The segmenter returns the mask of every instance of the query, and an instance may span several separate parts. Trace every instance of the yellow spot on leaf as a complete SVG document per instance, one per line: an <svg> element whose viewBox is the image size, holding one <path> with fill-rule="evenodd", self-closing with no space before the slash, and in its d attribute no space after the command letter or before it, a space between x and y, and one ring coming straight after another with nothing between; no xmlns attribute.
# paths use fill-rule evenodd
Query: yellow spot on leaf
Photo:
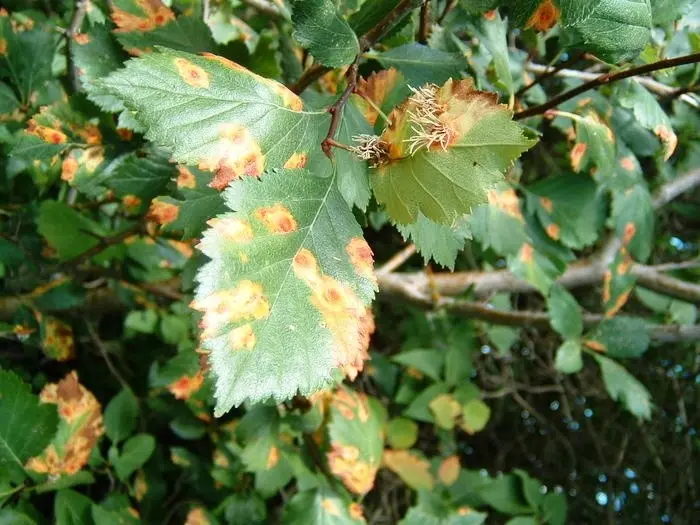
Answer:
<svg viewBox="0 0 700 525"><path fill-rule="evenodd" d="M634 223L630 222L625 224L623 233L622 240L623 245L627 246L636 233L636 227Z"/></svg>
<svg viewBox="0 0 700 525"><path fill-rule="evenodd" d="M266 469L268 470L274 468L278 464L280 457L279 450L276 446L272 446L269 451L268 456L266 462Z"/></svg>
<svg viewBox="0 0 700 525"><path fill-rule="evenodd" d="M336 442L331 442L331 449L327 454L330 471L340 479L347 489L356 494L362 495L368 492L372 489L378 468L371 466L368 462L360 460L360 452L358 448L354 446L346 446Z"/></svg>
<svg viewBox="0 0 700 525"><path fill-rule="evenodd" d="M540 205L545 209L546 212L551 214L553 210L553 204L552 200L546 197L540 197L539 201Z"/></svg>
<svg viewBox="0 0 700 525"><path fill-rule="evenodd" d="M204 69L183 58L177 58L173 60L178 71L179 76L189 85L196 88L202 88L207 89L210 85L210 76Z"/></svg>
<svg viewBox="0 0 700 525"><path fill-rule="evenodd" d="M283 167L288 169L303 168L306 166L308 159L308 155L305 153L297 152L292 155L285 163Z"/></svg>
<svg viewBox="0 0 700 525"><path fill-rule="evenodd" d="M63 132L50 127L37 124L35 120L31 119L28 124L27 133L38 137L45 142L53 144L63 144L67 142L68 138Z"/></svg>
<svg viewBox="0 0 700 525"><path fill-rule="evenodd" d="M560 237L560 230L561 232L560 226L554 223L550 223L546 228L546 232L548 236L554 240L558 240Z"/></svg>
<svg viewBox="0 0 700 525"><path fill-rule="evenodd" d="M374 262L372 250L363 237L353 237L346 247L346 251L350 257L350 261L354 268L357 274L375 283L376 279L373 266Z"/></svg>
<svg viewBox="0 0 700 525"><path fill-rule="evenodd" d="M136 476L134 482L134 496L137 501L142 501L148 491L148 485L144 475L142 471L139 471Z"/></svg>
<svg viewBox="0 0 700 525"><path fill-rule="evenodd" d="M239 350L243 349L250 350L256 345L256 337L251 324L248 323L234 329L230 332L228 340L233 350Z"/></svg>
<svg viewBox="0 0 700 525"><path fill-rule="evenodd" d="M517 219L521 222L524 222L520 207L519 199L515 191L511 188L500 191L493 189L488 191L487 196L489 204L503 211L507 214Z"/></svg>
<svg viewBox="0 0 700 525"><path fill-rule="evenodd" d="M8 48L6 39L2 38L0 38L0 56L6 56L7 54L7 50Z"/></svg>
<svg viewBox="0 0 700 525"><path fill-rule="evenodd" d="M340 516L340 510L336 504L331 498L326 498L321 501L321 505L325 512L333 516Z"/></svg>
<svg viewBox="0 0 700 525"><path fill-rule="evenodd" d="M210 155L199 163L199 168L208 171L214 171L215 175L209 186L221 191L233 180L245 175L259 177L262 173L264 166L264 159L259 144L250 134L247 128L234 124L225 124L220 127L219 134L221 138L214 144Z"/></svg>
<svg viewBox="0 0 700 525"><path fill-rule="evenodd" d="M364 512L362 505L356 502L351 502L348 507L348 512L352 519L359 521L365 522Z"/></svg>
<svg viewBox="0 0 700 525"><path fill-rule="evenodd" d="M526 264L532 264L534 256L534 252L533 247L529 244L525 243L521 248L518 256L521 261Z"/></svg>
<svg viewBox="0 0 700 525"><path fill-rule="evenodd" d="M211 523L207 517L204 509L200 507L197 507L190 510L187 515L186 520L184 525L210 525Z"/></svg>
<svg viewBox="0 0 700 525"><path fill-rule="evenodd" d="M206 339L216 335L226 324L241 321L259 320L268 317L270 307L267 299L264 295L262 285L248 280L242 280L236 288L216 292L201 300L192 302L191 307L204 313L201 325L202 331L201 338Z"/></svg>
<svg viewBox="0 0 700 525"><path fill-rule="evenodd" d="M90 41L89 35L86 33L77 33L73 38L73 39L77 44L81 45L85 45L89 43Z"/></svg>
<svg viewBox="0 0 700 525"><path fill-rule="evenodd" d="M361 393L344 389L339 389L333 395L331 404L332 408L338 411L342 417L350 421L354 420L357 417L360 422L365 423L369 420L369 407L367 397Z"/></svg>
<svg viewBox="0 0 700 525"><path fill-rule="evenodd" d="M230 217L223 217L211 219L206 223L215 230L220 235L230 242L239 243L243 243L251 241L253 238L253 232L250 224L246 221L238 218Z"/></svg>
<svg viewBox="0 0 700 525"><path fill-rule="evenodd" d="M459 458L458 456L452 455L444 460L440 465L438 471L438 477L445 486L450 486L456 482L459 476L461 468Z"/></svg>
<svg viewBox="0 0 700 525"><path fill-rule="evenodd" d="M619 162L620 165L624 170L629 171L634 171L636 168L636 164L634 158L629 156L625 156L627 157L622 157Z"/></svg>
<svg viewBox="0 0 700 525"><path fill-rule="evenodd" d="M459 507L458 512L458 514L461 516L465 516L471 513L472 511L473 510L469 507L467 506L466 506Z"/></svg>
<svg viewBox="0 0 700 525"><path fill-rule="evenodd" d="M52 317L46 317L43 324L43 328L42 349L47 356L58 361L64 361L69 360L75 357L75 345L72 327L59 319Z"/></svg>
<svg viewBox="0 0 700 525"><path fill-rule="evenodd" d="M63 160L61 168L61 180L71 183L74 179L79 167L77 160L70 155Z"/></svg>
<svg viewBox="0 0 700 525"><path fill-rule="evenodd" d="M168 390L172 393L175 398L183 400L187 400L200 389L204 381L204 374L199 370L194 376L183 376L173 382L167 386Z"/></svg>
<svg viewBox="0 0 700 525"><path fill-rule="evenodd" d="M179 189L194 189L196 186L196 177L192 174L190 170L183 166L178 166L178 176L176 180L176 184Z"/></svg>
<svg viewBox="0 0 700 525"><path fill-rule="evenodd" d="M673 130L664 125L660 124L654 128L654 132L664 144L664 160L668 160L675 150L677 145L678 141L677 135L673 131Z"/></svg>
<svg viewBox="0 0 700 525"><path fill-rule="evenodd" d="M577 172L580 170L583 157L586 151L587 147L586 143L576 143L572 149L570 153L570 159L573 170Z"/></svg>
<svg viewBox="0 0 700 525"><path fill-rule="evenodd" d="M143 201L138 196L129 194L122 197L122 204L124 208L128 213L132 213L136 212L140 207Z"/></svg>
<svg viewBox="0 0 700 525"><path fill-rule="evenodd" d="M356 94L361 98L359 105L361 111L368 122L374 126L378 117L378 113L375 107L381 108L388 95L395 89L400 77L399 71L394 68L390 68L373 73L367 79L361 78L358 83L356 90ZM371 100L372 104L365 102Z"/></svg>
<svg viewBox="0 0 700 525"><path fill-rule="evenodd" d="M174 204L165 202L158 199L154 199L151 204L145 218L156 222L161 225L167 225L177 220L179 213L179 207Z"/></svg>
<svg viewBox="0 0 700 525"><path fill-rule="evenodd" d="M587 347L593 350L598 352L603 353L607 352L607 347L603 344L597 341L593 340L585 340L584 343Z"/></svg>
<svg viewBox="0 0 700 525"><path fill-rule="evenodd" d="M175 18L174 13L159 0L135 0L135 4L141 9L141 16L115 7L113 7L111 17L117 27L114 33L144 32L149 31L166 24Z"/></svg>
<svg viewBox="0 0 700 525"><path fill-rule="evenodd" d="M262 207L255 210L254 215L258 220L262 222L269 232L277 234L284 234L292 232L298 229L297 223L289 209L278 203L271 207Z"/></svg>

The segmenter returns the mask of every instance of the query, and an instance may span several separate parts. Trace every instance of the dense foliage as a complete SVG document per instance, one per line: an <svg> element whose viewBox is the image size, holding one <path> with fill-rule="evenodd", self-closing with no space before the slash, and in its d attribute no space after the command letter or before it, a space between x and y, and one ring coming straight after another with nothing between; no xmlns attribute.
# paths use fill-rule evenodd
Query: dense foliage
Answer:
<svg viewBox="0 0 700 525"><path fill-rule="evenodd" d="M0 471L0 523L375 524L436 525L694 522L700 512L697 423L698 347L700 175L700 3L688 0L7 0L0 12Z"/></svg>

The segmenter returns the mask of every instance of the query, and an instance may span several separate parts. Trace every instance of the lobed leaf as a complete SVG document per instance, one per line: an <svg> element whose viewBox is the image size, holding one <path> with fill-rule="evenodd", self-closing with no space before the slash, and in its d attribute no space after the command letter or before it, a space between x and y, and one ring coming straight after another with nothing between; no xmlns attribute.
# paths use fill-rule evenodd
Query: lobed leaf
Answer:
<svg viewBox="0 0 700 525"><path fill-rule="evenodd" d="M622 366L613 360L603 356L595 354L594 356L600 366L605 386L609 394L614 400L619 401L624 405L626 409L639 418L647 420L651 418L651 397L647 389Z"/></svg>

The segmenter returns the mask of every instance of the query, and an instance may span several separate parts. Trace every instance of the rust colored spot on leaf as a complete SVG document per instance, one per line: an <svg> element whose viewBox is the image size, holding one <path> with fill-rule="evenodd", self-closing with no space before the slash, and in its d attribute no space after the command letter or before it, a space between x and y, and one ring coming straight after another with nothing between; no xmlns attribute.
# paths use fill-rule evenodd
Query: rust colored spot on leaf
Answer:
<svg viewBox="0 0 700 525"><path fill-rule="evenodd" d="M340 516L340 510L336 504L332 499L326 498L321 501L321 506L324 510L324 511L330 515L336 516Z"/></svg>
<svg viewBox="0 0 700 525"><path fill-rule="evenodd" d="M607 347L603 344L597 341L593 340L585 340L584 343L587 347L595 351L602 353L606 353L607 351Z"/></svg>
<svg viewBox="0 0 700 525"><path fill-rule="evenodd" d="M269 207L262 207L255 210L254 215L258 220L262 222L269 232L276 234L284 234L292 232L298 229L297 223L289 209L279 203Z"/></svg>
<svg viewBox="0 0 700 525"><path fill-rule="evenodd" d="M604 274L603 290L602 294L602 298L604 303L608 303L611 299L612 272L610 270L606 270Z"/></svg>
<svg viewBox="0 0 700 525"><path fill-rule="evenodd" d="M473 510L469 507L467 506L462 506L458 508L458 514L461 516L465 516L471 513L472 511Z"/></svg>
<svg viewBox="0 0 700 525"><path fill-rule="evenodd" d="M61 180L71 183L74 179L79 167L77 160L70 155L63 160L61 170Z"/></svg>
<svg viewBox="0 0 700 525"><path fill-rule="evenodd" d="M123 128L117 128L117 133L121 140L126 141L130 141L133 137L133 131L129 129Z"/></svg>
<svg viewBox="0 0 700 525"><path fill-rule="evenodd" d="M73 39L77 44L81 45L85 45L89 43L90 41L89 35L85 33L77 33L73 38Z"/></svg>
<svg viewBox="0 0 700 525"><path fill-rule="evenodd" d="M483 17L488 21L494 21L497 15L497 11L495 8L484 13Z"/></svg>
<svg viewBox="0 0 700 525"><path fill-rule="evenodd" d="M269 303L263 292L262 285L248 280L243 280L233 289L216 292L201 300L192 302L191 307L205 314L201 323L202 333L201 338L206 339L215 335L226 325L233 322L251 320L259 320L265 318L269 315Z"/></svg>
<svg viewBox="0 0 700 525"><path fill-rule="evenodd" d="M510 188L505 190L500 191L493 189L488 191L487 196L489 204L503 211L507 214L517 219L521 222L525 222L521 212L519 200L516 193L513 189Z"/></svg>
<svg viewBox="0 0 700 525"><path fill-rule="evenodd" d="M283 167L288 169L303 168L306 166L308 159L308 154L304 153L297 152L292 155L285 163Z"/></svg>
<svg viewBox="0 0 700 525"><path fill-rule="evenodd" d="M360 460L360 452L358 448L353 446L346 446L336 442L331 442L331 449L327 454L330 471L340 479L347 489L356 494L361 495L365 494L372 489L378 468L372 466L367 462Z"/></svg>
<svg viewBox="0 0 700 525"><path fill-rule="evenodd" d="M447 486L450 486L456 482L459 476L461 468L459 458L458 456L452 455L444 460L440 465L438 471L438 477L443 484Z"/></svg>
<svg viewBox="0 0 700 525"><path fill-rule="evenodd" d="M8 48L6 39L2 38L0 38L0 56L6 56L7 54L7 50Z"/></svg>
<svg viewBox="0 0 700 525"><path fill-rule="evenodd" d="M620 165L624 170L629 171L634 171L636 168L636 164L634 158L629 156L625 156L627 157L622 157L619 162Z"/></svg>
<svg viewBox="0 0 700 525"><path fill-rule="evenodd" d="M141 16L115 7L113 7L111 17L117 27L114 32L118 33L139 32L150 31L167 23L175 19L174 13L159 0L135 0L135 4L141 9Z"/></svg>
<svg viewBox="0 0 700 525"><path fill-rule="evenodd" d="M546 228L546 232L548 236L554 240L558 240L560 237L560 230L561 232L560 226L554 223L550 223Z"/></svg>
<svg viewBox="0 0 700 525"><path fill-rule="evenodd" d="M373 315L371 309L368 308L364 316L360 320L360 349L355 358L355 359L342 367L343 373L350 381L354 381L359 373L364 369L365 362L370 359L368 351L371 337L375 330L375 324Z"/></svg>
<svg viewBox="0 0 700 525"><path fill-rule="evenodd" d="M154 221L161 225L167 225L177 220L179 213L179 207L174 204L165 202L155 198L152 202L146 215L146 219Z"/></svg>
<svg viewBox="0 0 700 525"><path fill-rule="evenodd" d="M546 212L551 214L553 210L553 204L552 200L546 197L540 197L539 201L540 205L545 209Z"/></svg>
<svg viewBox="0 0 700 525"><path fill-rule="evenodd" d="M125 210L129 213L135 213L141 207L142 201L138 196L129 194L122 197L122 204Z"/></svg>
<svg viewBox="0 0 700 525"><path fill-rule="evenodd" d="M555 4L550 0L545 0L540 3L535 11L528 20L525 28L532 28L538 31L546 31L552 28L557 22L561 13Z"/></svg>
<svg viewBox="0 0 700 525"><path fill-rule="evenodd" d="M184 525L210 525L211 523L207 517L205 512L202 507L197 507L190 510L187 515L186 520Z"/></svg>
<svg viewBox="0 0 700 525"><path fill-rule="evenodd" d="M251 324L248 323L234 329L230 332L228 340L233 350L250 350L256 345L256 337Z"/></svg>
<svg viewBox="0 0 700 525"><path fill-rule="evenodd" d="M363 237L353 237L346 247L346 251L350 257L350 261L354 268L357 274L375 283L378 282L374 273L374 264L373 253L370 247Z"/></svg>
<svg viewBox="0 0 700 525"><path fill-rule="evenodd" d="M279 450L276 446L272 446L269 451L266 463L266 469L268 470L274 468L278 464L280 456L279 454Z"/></svg>
<svg viewBox="0 0 700 525"><path fill-rule="evenodd" d="M189 169L183 166L178 166L178 176L176 180L176 184L179 189L194 189L196 186L196 178Z"/></svg>
<svg viewBox="0 0 700 525"><path fill-rule="evenodd" d="M349 390L343 389L338 389L333 395L331 405L337 411L346 419L352 421L357 417L359 421L366 423L369 419L369 410L368 399L364 394Z"/></svg>
<svg viewBox="0 0 700 525"><path fill-rule="evenodd" d="M404 480L411 480L413 486L420 486L428 490L432 490L434 485L434 479L430 471L430 464L427 460L423 459L407 450L394 450L386 449L383 455L383 462L386 467L396 473Z"/></svg>
<svg viewBox="0 0 700 525"><path fill-rule="evenodd" d="M630 222L625 224L623 233L622 240L623 245L627 246L636 233L636 227L634 223Z"/></svg>
<svg viewBox="0 0 700 525"><path fill-rule="evenodd" d="M46 317L43 326L44 336L42 340L42 349L47 356L58 361L66 361L75 358L75 345L72 327L59 319L52 317Z"/></svg>
<svg viewBox="0 0 700 525"><path fill-rule="evenodd" d="M84 127L75 129L76 134L83 138L88 145L98 145L102 143L102 136L100 131L97 125L89 124Z"/></svg>
<svg viewBox="0 0 700 525"><path fill-rule="evenodd" d="M664 125L660 124L661 125L656 126L654 130L655 133L664 144L664 160L668 160L675 150L677 145L678 141L677 135L673 131L673 130Z"/></svg>
<svg viewBox="0 0 700 525"><path fill-rule="evenodd" d="M521 247L519 254L519 258L523 263L528 264L532 264L534 257L534 252L533 248L530 244L526 243Z"/></svg>
<svg viewBox="0 0 700 525"><path fill-rule="evenodd" d="M362 505L356 502L351 502L348 507L348 512L351 517L355 520L365 522L364 511Z"/></svg>
<svg viewBox="0 0 700 525"><path fill-rule="evenodd" d="M632 290L629 289L620 294L612 305L609 306L605 313L605 318L610 318L614 317L621 308L625 305L628 300Z"/></svg>
<svg viewBox="0 0 700 525"><path fill-rule="evenodd" d="M68 138L63 132L50 127L37 124L35 120L31 119L28 124L27 133L38 137L45 142L53 144L63 144L67 142Z"/></svg>
<svg viewBox="0 0 700 525"><path fill-rule="evenodd" d="M172 393L175 398L183 400L187 400L200 389L204 381L204 374L199 370L194 376L183 376L173 382L167 386L168 390Z"/></svg>
<svg viewBox="0 0 700 525"><path fill-rule="evenodd" d="M173 60L178 71L179 76L189 85L196 88L208 89L210 85L210 75L202 68L183 58L177 58Z"/></svg>
<svg viewBox="0 0 700 525"><path fill-rule="evenodd" d="M231 181L245 175L259 177L262 173L264 166L264 158L260 149L259 145L246 128L235 124L223 124L219 133L221 137L218 142L214 145L212 154L200 162L199 169L214 171L215 175L209 186L221 191L226 188Z"/></svg>
<svg viewBox="0 0 700 525"><path fill-rule="evenodd" d="M587 145L584 143L576 143L573 147L570 153L570 159L573 170L577 172L580 170L582 161L587 148Z"/></svg>
<svg viewBox="0 0 700 525"><path fill-rule="evenodd" d="M367 79L361 78L358 83L355 93L365 100L371 101L372 104L365 103L360 102L360 109L366 119L370 124L374 125L378 117L378 112L374 107L381 107L389 94L396 87L400 76L398 71L394 68L390 68L381 71L372 73Z"/></svg>
<svg viewBox="0 0 700 525"><path fill-rule="evenodd" d="M228 241L236 243L243 243L251 241L253 238L253 232L251 226L247 221L233 217L222 217L211 219L206 223Z"/></svg>

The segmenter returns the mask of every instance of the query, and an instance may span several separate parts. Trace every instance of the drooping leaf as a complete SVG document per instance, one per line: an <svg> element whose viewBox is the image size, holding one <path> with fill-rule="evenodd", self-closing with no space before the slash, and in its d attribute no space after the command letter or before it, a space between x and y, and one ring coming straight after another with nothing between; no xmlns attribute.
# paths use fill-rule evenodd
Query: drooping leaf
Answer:
<svg viewBox="0 0 700 525"><path fill-rule="evenodd" d="M432 490L435 484L435 480L433 475L430 470L430 464L427 460L422 458L416 451L408 450L396 450L386 449L383 455L383 465L396 474L410 487L416 490Z"/></svg>
<svg viewBox="0 0 700 525"><path fill-rule="evenodd" d="M472 80L449 81L441 88L432 85L415 93L389 116L392 123L379 138L380 150L371 179L377 200L385 206L390 217L400 225L417 221L419 212L435 222L450 225L477 205L486 202L488 190L503 179L503 173L519 155L533 145L534 141L526 138L521 127L511 120L511 114L505 107L497 105L494 95L474 90Z"/></svg>
<svg viewBox="0 0 700 525"><path fill-rule="evenodd" d="M213 260L200 270L194 307L204 313L202 344L212 352L210 359L216 379L217 416L247 399L256 401L272 397L279 401L290 398L298 391L307 395L329 383L332 368L362 364L373 325L367 305L374 295L375 284L372 266L372 253L335 183L335 176L321 178L306 170L278 170L267 174L259 181L248 178L235 183L225 194L226 205L237 212L222 215L213 220L201 243L202 251Z"/></svg>
<svg viewBox="0 0 700 525"><path fill-rule="evenodd" d="M596 354L595 358L600 366L605 386L611 398L622 403L625 408L640 419L651 419L651 396L647 389L622 366L613 360L603 356Z"/></svg>
<svg viewBox="0 0 700 525"><path fill-rule="evenodd" d="M461 71L466 68L466 60L458 54L433 49L418 43L410 43L392 49L388 51L369 55L377 60L386 68L394 67L404 75L410 84L416 88L429 83L442 84L451 78L456 79L462 78Z"/></svg>
<svg viewBox="0 0 700 525"><path fill-rule="evenodd" d="M548 309L551 319L552 327L561 335L566 339L571 339L579 337L583 330L583 325L580 307L575 299L566 289L559 285L556 285L551 288L547 302Z"/></svg>
<svg viewBox="0 0 700 525"><path fill-rule="evenodd" d="M397 224L397 228L406 241L413 242L426 264L432 259L438 264L453 270L457 254L463 249L465 240L472 236L466 219L459 220L453 227L435 223L419 213L417 222L406 225Z"/></svg>
<svg viewBox="0 0 700 525"><path fill-rule="evenodd" d="M364 495L372 489L377 471L382 460L382 452L384 444L383 428L386 416L383 407L374 399L348 389L341 388L333 394L331 406L331 421L329 426L330 444L331 448L327 455L329 468L332 473L337 476L350 491L355 494Z"/></svg>
<svg viewBox="0 0 700 525"><path fill-rule="evenodd" d="M618 191L613 194L612 216L615 226L616 233L623 245L636 260L643 262L647 260L651 253L654 233L654 211L649 190L641 184L624 191Z"/></svg>
<svg viewBox="0 0 700 525"><path fill-rule="evenodd" d="M366 522L360 505L352 502L338 493L327 487L299 492L285 506L282 519L283 523L291 525L341 525L362 524Z"/></svg>
<svg viewBox="0 0 700 525"><path fill-rule="evenodd" d="M174 161L216 173L209 185L222 191L231 181L244 176L259 176L266 169L286 166L328 169L329 161L321 152L320 144L328 129L329 115L323 111L305 111L301 99L279 83L259 76L228 60L208 53L198 56L159 48L159 51L128 62L127 67L112 74L102 81L112 94L121 99L147 129L146 138L170 150Z"/></svg>
<svg viewBox="0 0 700 525"><path fill-rule="evenodd" d="M58 417L55 407L48 404L39 403L38 397L32 394L28 385L23 382L15 373L0 369L0 471L6 472L18 480L24 476L24 465L29 458L41 452L50 442L56 431L58 423Z"/></svg>
<svg viewBox="0 0 700 525"><path fill-rule="evenodd" d="M339 14L334 3L329 0L295 0L293 7L292 21L294 25L294 37L302 46L306 48L317 61L324 65L331 67L339 67L352 63L360 50L358 39L349 25Z"/></svg>

